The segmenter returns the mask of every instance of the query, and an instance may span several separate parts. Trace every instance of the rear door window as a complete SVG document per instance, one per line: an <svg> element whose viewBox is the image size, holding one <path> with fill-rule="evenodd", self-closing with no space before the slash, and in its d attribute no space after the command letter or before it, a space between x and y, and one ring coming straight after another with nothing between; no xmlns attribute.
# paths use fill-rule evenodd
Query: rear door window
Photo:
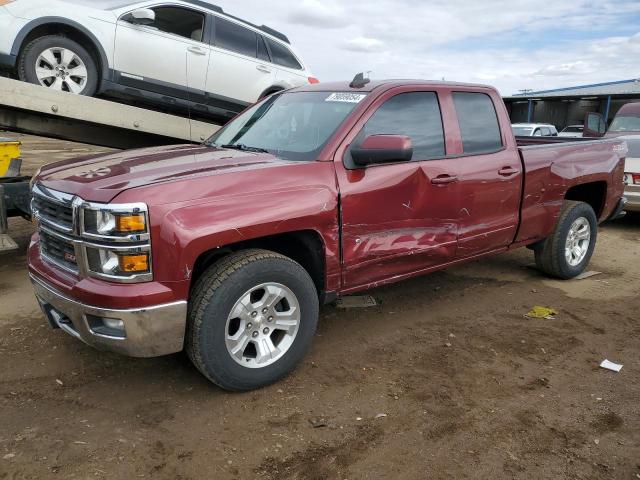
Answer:
<svg viewBox="0 0 640 480"><path fill-rule="evenodd" d="M496 111L492 100L488 94L472 92L453 92L453 98L461 133L464 154L478 154L495 152L503 148L500 129ZM535 136L540 134L534 132Z"/></svg>
<svg viewBox="0 0 640 480"><path fill-rule="evenodd" d="M283 45L279 43L267 38L267 40L271 54L272 60L275 64L289 68L301 70L303 68L291 51Z"/></svg>
<svg viewBox="0 0 640 480"><path fill-rule="evenodd" d="M426 160L445 156L444 135L440 108L436 94L432 92L410 92L396 95L383 103L367 122L359 136L358 143L363 141L369 135L387 134L392 135L406 135L412 139L413 155L412 160Z"/></svg>
<svg viewBox="0 0 640 480"><path fill-rule="evenodd" d="M215 22L215 45L221 48L255 58L257 55L258 38L256 33L235 23L216 17Z"/></svg>

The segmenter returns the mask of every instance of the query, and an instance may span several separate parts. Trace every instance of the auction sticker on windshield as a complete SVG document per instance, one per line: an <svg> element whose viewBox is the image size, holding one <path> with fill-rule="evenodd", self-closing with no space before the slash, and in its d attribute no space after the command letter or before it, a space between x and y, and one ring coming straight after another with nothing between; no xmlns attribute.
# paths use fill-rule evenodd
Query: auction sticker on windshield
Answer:
<svg viewBox="0 0 640 480"><path fill-rule="evenodd" d="M358 103L366 97L366 94L361 94L342 92L336 92L328 96L325 100L327 102L339 102L354 103Z"/></svg>

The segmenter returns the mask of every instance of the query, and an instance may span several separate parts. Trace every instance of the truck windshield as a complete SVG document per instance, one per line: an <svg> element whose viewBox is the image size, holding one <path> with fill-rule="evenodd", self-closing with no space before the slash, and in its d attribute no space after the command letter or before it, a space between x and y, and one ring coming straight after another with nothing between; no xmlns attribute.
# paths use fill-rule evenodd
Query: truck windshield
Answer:
<svg viewBox="0 0 640 480"><path fill-rule="evenodd" d="M251 151L265 151L281 158L299 161L315 160L320 151L334 132L366 94L319 92L291 92L273 95L252 107L233 120L207 140L208 145L222 147L244 149Z"/></svg>
<svg viewBox="0 0 640 480"><path fill-rule="evenodd" d="M632 131L640 131L640 117L636 116L616 116L611 124L609 131L619 132Z"/></svg>
<svg viewBox="0 0 640 480"><path fill-rule="evenodd" d="M532 130L534 130L530 127L512 127L513 132L515 136L531 136Z"/></svg>

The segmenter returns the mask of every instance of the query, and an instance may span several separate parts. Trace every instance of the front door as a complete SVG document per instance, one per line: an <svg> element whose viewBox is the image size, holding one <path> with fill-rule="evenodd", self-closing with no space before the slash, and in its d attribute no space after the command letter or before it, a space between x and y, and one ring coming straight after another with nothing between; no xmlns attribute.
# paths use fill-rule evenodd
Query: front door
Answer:
<svg viewBox="0 0 640 480"><path fill-rule="evenodd" d="M149 25L132 24L127 13L118 20L115 41L114 64L120 83L134 87L174 97L200 102L204 93L210 52L209 46L205 42L205 24L207 17L205 13L192 9L175 6L160 6L151 8L155 14L155 21Z"/></svg>
<svg viewBox="0 0 640 480"><path fill-rule="evenodd" d="M342 156L343 149L339 149L336 167L341 195L343 282L345 290L374 286L378 281L399 278L449 262L455 257L459 206L459 184L457 180L457 159L445 159L445 142L438 96L436 92L394 89L377 99L346 141L352 145ZM412 139L413 157L409 162L360 167L354 164L348 150L359 145L365 137L373 134L389 134L406 135Z"/></svg>

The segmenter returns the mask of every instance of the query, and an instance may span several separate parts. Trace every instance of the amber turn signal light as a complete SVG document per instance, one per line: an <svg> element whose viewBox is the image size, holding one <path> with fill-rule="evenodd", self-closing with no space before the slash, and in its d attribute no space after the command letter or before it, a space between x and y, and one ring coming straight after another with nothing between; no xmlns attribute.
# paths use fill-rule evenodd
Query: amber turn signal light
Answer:
<svg viewBox="0 0 640 480"><path fill-rule="evenodd" d="M141 214L136 214L132 215L124 215L116 216L116 231L121 232L136 232L145 231L146 227L145 216Z"/></svg>
<svg viewBox="0 0 640 480"><path fill-rule="evenodd" d="M0 6L1 6L11 3L16 0L0 0Z"/></svg>
<svg viewBox="0 0 640 480"><path fill-rule="evenodd" d="M135 272L145 272L149 270L148 254L136 254L134 255L123 255L119 256L119 265L120 271L128 273Z"/></svg>

